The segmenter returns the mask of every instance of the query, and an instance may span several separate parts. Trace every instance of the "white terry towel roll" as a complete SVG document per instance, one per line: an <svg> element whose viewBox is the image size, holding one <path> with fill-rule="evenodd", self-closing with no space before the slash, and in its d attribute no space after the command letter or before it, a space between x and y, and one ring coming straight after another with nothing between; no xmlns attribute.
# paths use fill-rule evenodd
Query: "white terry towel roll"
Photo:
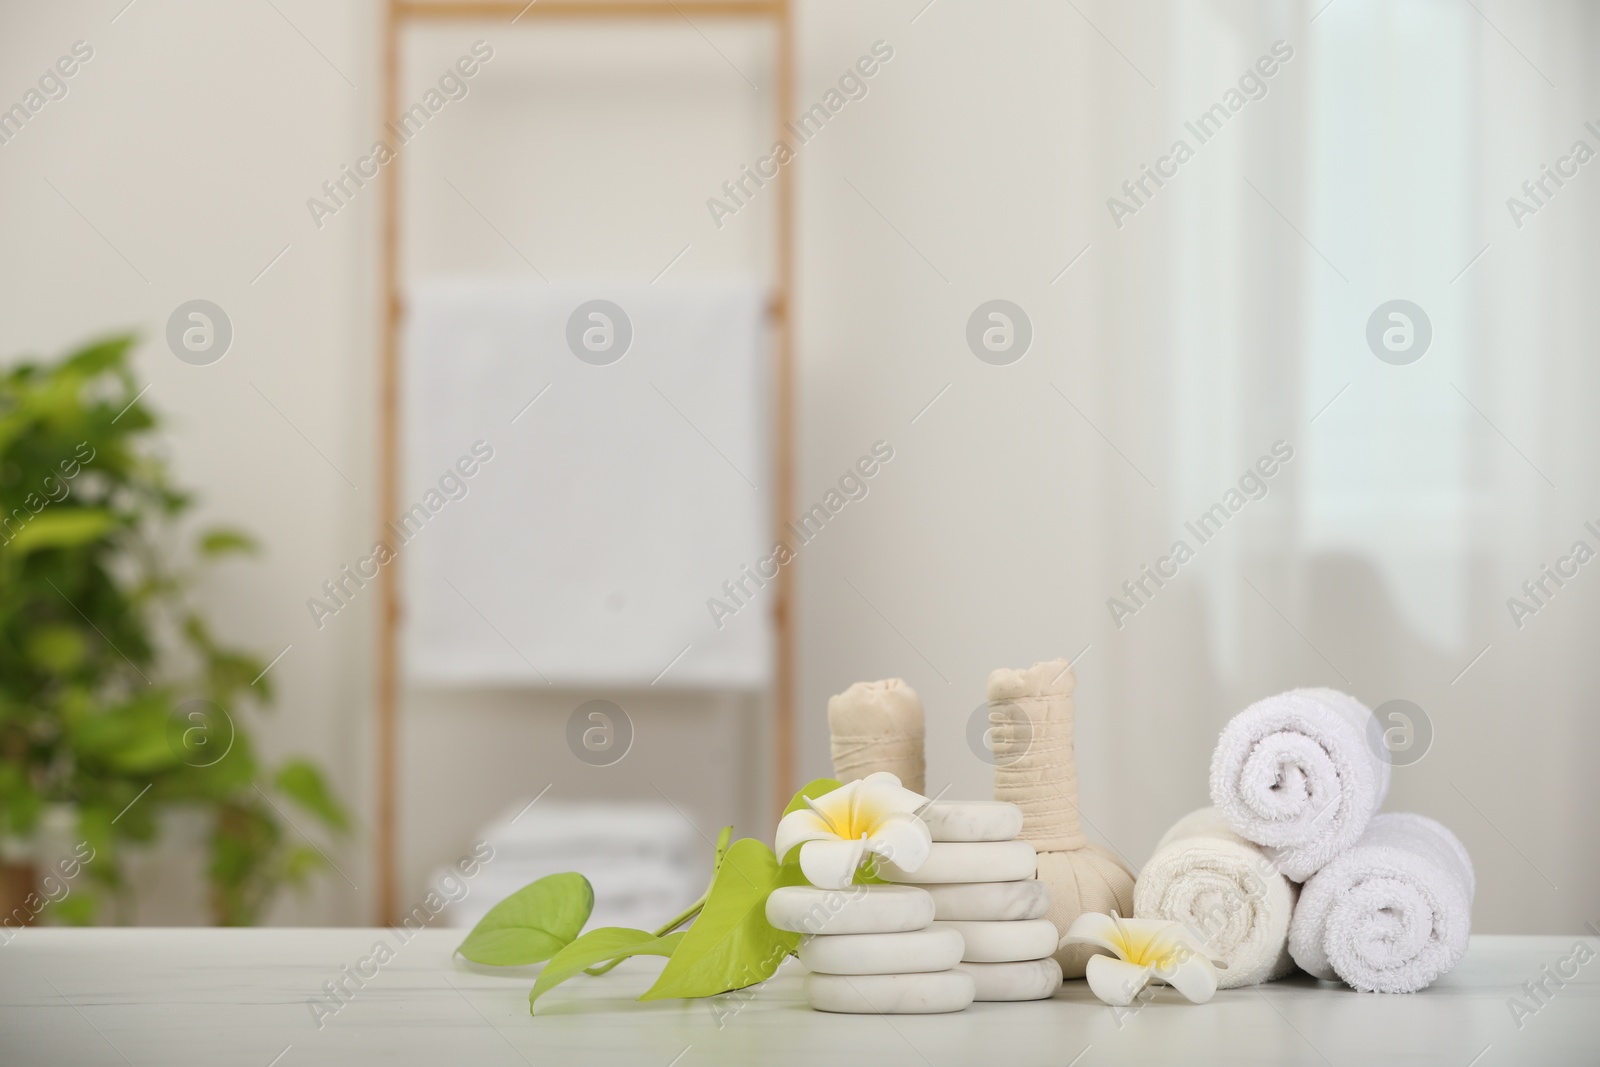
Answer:
<svg viewBox="0 0 1600 1067"><path fill-rule="evenodd" d="M1226 967L1219 971L1219 988L1237 988L1284 977L1295 969L1286 944L1299 886L1280 874L1264 849L1232 832L1214 807L1190 812L1165 833L1134 886L1134 917L1184 922Z"/></svg>
<svg viewBox="0 0 1600 1067"><path fill-rule="evenodd" d="M1470 858L1459 840L1438 822L1417 814L1387 813L1376 816L1356 845L1327 865L1305 884L1290 929L1289 949L1296 963L1320 979L1340 978L1358 990L1395 993L1420 991L1455 965L1467 949L1475 880Z"/></svg>
<svg viewBox="0 0 1600 1067"><path fill-rule="evenodd" d="M1234 717L1222 730L1212 761L1210 784L1212 800L1230 827L1240 836L1271 849L1281 872L1293 881L1303 881L1357 840L1386 795L1391 771L1386 751L1366 736L1373 712L1353 697L1328 688L1296 689L1257 701Z"/></svg>

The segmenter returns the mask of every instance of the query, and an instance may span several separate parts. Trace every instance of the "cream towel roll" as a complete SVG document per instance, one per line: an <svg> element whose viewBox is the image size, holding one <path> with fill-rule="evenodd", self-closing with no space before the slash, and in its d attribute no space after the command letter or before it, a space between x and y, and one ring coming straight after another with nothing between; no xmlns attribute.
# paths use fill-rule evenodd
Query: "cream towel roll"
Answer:
<svg viewBox="0 0 1600 1067"><path fill-rule="evenodd" d="M835 777L842 782L856 780L879 770L895 774L906 789L925 795L924 710L920 698L908 684L897 677L881 681L853 683L845 692L829 698L827 709Z"/></svg>
<svg viewBox="0 0 1600 1067"><path fill-rule="evenodd" d="M1038 879L1049 886L1051 904L1046 916L1062 934L1084 912L1132 914L1134 877L1110 851L1088 841L1081 831L1073 735L1075 677L1067 660L1059 659L1036 664L1026 670L996 669L988 678L989 717L995 765L995 799L1017 804L1025 813L1021 836L1039 851ZM1093 946L1069 945L1054 953L1067 979L1082 977Z"/></svg>
<svg viewBox="0 0 1600 1067"><path fill-rule="evenodd" d="M1211 953L1227 965L1219 971L1219 988L1236 988L1284 977L1295 969L1287 947L1290 920L1300 888L1278 871L1267 851L1233 832L1215 808L1208 807L1189 813L1168 830L1140 873L1134 889L1134 916L1185 923L1198 935Z"/></svg>

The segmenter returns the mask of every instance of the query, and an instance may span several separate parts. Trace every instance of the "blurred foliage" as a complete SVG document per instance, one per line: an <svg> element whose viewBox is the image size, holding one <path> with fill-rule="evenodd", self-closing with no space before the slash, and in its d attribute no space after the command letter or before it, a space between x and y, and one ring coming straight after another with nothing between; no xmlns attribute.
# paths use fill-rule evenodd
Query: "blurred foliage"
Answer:
<svg viewBox="0 0 1600 1067"><path fill-rule="evenodd" d="M200 567L230 554L255 552L255 541L240 531L219 528L201 533L192 553L176 551L177 522L192 500L171 484L166 466L150 448L159 420L139 397L129 366L132 336L100 340L52 364L19 362L0 375L0 835L29 838L48 806L64 805L75 814L79 835L96 853L55 915L60 921L95 922L108 898L127 903L122 847L155 839L163 809L200 807L211 816L209 878L213 920L224 925L251 925L283 885L300 885L328 861L287 823L285 801L330 832L347 834L350 820L314 765L296 758L272 769L261 764L241 713L272 699L263 659L219 642L188 597Z"/></svg>

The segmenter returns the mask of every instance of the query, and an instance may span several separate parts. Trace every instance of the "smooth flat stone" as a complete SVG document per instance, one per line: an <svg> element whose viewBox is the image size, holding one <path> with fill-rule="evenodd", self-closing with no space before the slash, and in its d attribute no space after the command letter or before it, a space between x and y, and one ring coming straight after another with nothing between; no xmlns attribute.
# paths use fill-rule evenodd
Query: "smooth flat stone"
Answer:
<svg viewBox="0 0 1600 1067"><path fill-rule="evenodd" d="M935 922L935 928L948 927L960 932L965 945L964 962L990 963L1038 960L1056 953L1060 936L1053 924L1045 919L999 922L969 921Z"/></svg>
<svg viewBox="0 0 1600 1067"><path fill-rule="evenodd" d="M1049 885L1033 878L1013 881L994 882L930 884L923 887L933 897L936 920L1012 921L1044 918L1047 913L1050 901Z"/></svg>
<svg viewBox="0 0 1600 1067"><path fill-rule="evenodd" d="M925 929L934 919L933 901L926 891L912 886L876 885L872 886L854 886L844 890L828 890L807 886L786 886L775 889L769 894L765 907L767 921L779 929L806 934L853 934L898 932Z"/></svg>
<svg viewBox="0 0 1600 1067"><path fill-rule="evenodd" d="M960 1011L972 1004L977 988L972 976L953 969L934 973L866 975L846 976L813 972L805 976L804 985L807 1000L815 1010L860 1014L924 1014Z"/></svg>
<svg viewBox="0 0 1600 1067"><path fill-rule="evenodd" d="M992 963L964 962L958 965L957 969L972 976L976 986L975 1000L989 1002L1041 1000L1053 996L1063 981L1062 969L1054 957L1035 960Z"/></svg>
<svg viewBox="0 0 1600 1067"><path fill-rule="evenodd" d="M934 842L926 860L916 872L905 872L890 861L885 860L879 864L879 874L888 881L911 884L1005 881L1033 878L1037 868L1037 853L1031 844L1025 841L1014 840L999 842Z"/></svg>
<svg viewBox="0 0 1600 1067"><path fill-rule="evenodd" d="M868 975L944 971L959 963L964 952L964 943L959 933L952 929L931 928L920 930L892 933L846 934L827 934L802 938L798 951L799 960L811 971L840 975Z"/></svg>
<svg viewBox="0 0 1600 1067"><path fill-rule="evenodd" d="M1022 831L1023 815L1020 807L1010 802L988 801L941 801L928 805L919 815L929 828L934 842L985 842L1014 840Z"/></svg>

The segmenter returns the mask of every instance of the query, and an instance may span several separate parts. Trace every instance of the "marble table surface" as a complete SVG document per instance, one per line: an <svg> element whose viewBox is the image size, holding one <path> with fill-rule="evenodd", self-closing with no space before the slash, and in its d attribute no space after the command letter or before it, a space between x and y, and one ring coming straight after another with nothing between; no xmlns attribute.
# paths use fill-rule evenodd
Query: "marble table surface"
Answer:
<svg viewBox="0 0 1600 1067"><path fill-rule="evenodd" d="M837 1016L809 1011L800 997L802 968L792 959L763 987L706 1001L634 1003L663 962L655 958L630 961L603 978L578 977L541 999L541 1015L531 1018L526 1000L536 970L494 973L451 959L459 931L424 929L403 945L393 931L374 929L25 929L0 946L0 1064L298 1067L310 1064L637 1065L683 1067L718 1064L911 1065L1095 1067L1100 1064L1361 1065L1388 1063L1486 1067L1508 1064L1600 1065L1600 959L1591 960L1542 1004L1528 1000L1520 986L1570 958L1579 937L1474 937L1468 955L1453 973L1422 994L1399 996L1366 995L1301 977L1250 989L1222 991L1207 1005L1190 1005L1164 987L1135 1013L1120 1015L1093 999L1083 981L1068 982L1053 1000L1023 1004L978 1004L959 1014L923 1017ZM322 984L344 977L343 967L373 974L333 1011ZM380 939L396 951L381 967L366 963ZM1539 1010L1516 1021L1508 1003L1515 996Z"/></svg>

